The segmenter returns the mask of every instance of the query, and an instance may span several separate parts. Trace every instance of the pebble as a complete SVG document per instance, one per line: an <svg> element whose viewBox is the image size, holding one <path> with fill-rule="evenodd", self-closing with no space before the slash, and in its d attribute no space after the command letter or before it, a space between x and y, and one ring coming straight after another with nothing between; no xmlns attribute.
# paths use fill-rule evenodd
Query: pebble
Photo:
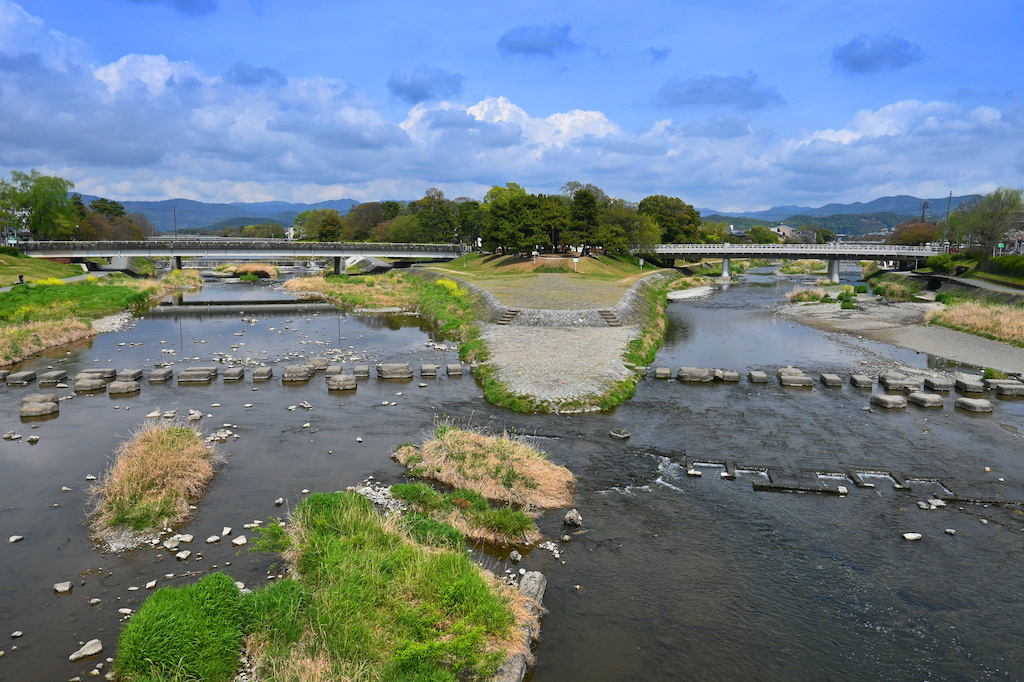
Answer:
<svg viewBox="0 0 1024 682"><path fill-rule="evenodd" d="M916 541L922 539L922 534L913 532L908 532L903 534L903 539L910 541Z"/></svg>
<svg viewBox="0 0 1024 682"><path fill-rule="evenodd" d="M233 528L229 527L223 527L222 532L222 536L226 536L231 534Z"/></svg>
<svg viewBox="0 0 1024 682"><path fill-rule="evenodd" d="M86 480L89 481L94 481L98 478L94 475L90 475L92 474L86 476Z"/></svg>
<svg viewBox="0 0 1024 682"><path fill-rule="evenodd" d="M97 605L101 603L103 599L97 598L93 598L89 600L89 604L92 605Z"/></svg>
<svg viewBox="0 0 1024 682"><path fill-rule="evenodd" d="M61 491L64 492L71 492L72 490L70 487L66 486L62 486Z"/></svg>
<svg viewBox="0 0 1024 682"><path fill-rule="evenodd" d="M70 581L64 581L66 582L57 583L53 585L53 590L59 594L63 594L70 593L72 589L72 585Z"/></svg>
<svg viewBox="0 0 1024 682"><path fill-rule="evenodd" d="M285 499L280 497L275 500L274 504L279 507L283 505Z"/></svg>
<svg viewBox="0 0 1024 682"><path fill-rule="evenodd" d="M207 538L206 541L207 544L216 544L220 542L221 536L216 535L212 535Z"/></svg>
<svg viewBox="0 0 1024 682"><path fill-rule="evenodd" d="M183 550L179 552L175 555L177 560L182 561L187 560L192 554L190 550Z"/></svg>
<svg viewBox="0 0 1024 682"><path fill-rule="evenodd" d="M364 440L360 437L357 437L356 440L357 443L362 443L363 441Z"/></svg>
<svg viewBox="0 0 1024 682"><path fill-rule="evenodd" d="M118 611L119 614L124 615L129 615L133 613L133 610L130 608L120 608Z"/></svg>
<svg viewBox="0 0 1024 682"><path fill-rule="evenodd" d="M69 661L73 662L81 659L101 653L103 649L101 641L98 639L93 639L84 644L81 648L69 656Z"/></svg>
<svg viewBox="0 0 1024 682"><path fill-rule="evenodd" d="M11 638L14 639L23 636L23 632L19 630L16 631L15 631L11 634Z"/></svg>
<svg viewBox="0 0 1024 682"><path fill-rule="evenodd" d="M145 584L145 588L148 589L153 589L155 588L157 584L157 580L151 580Z"/></svg>
<svg viewBox="0 0 1024 682"><path fill-rule="evenodd" d="M247 544L247 539L245 535L240 535L232 540L232 546L241 546Z"/></svg>
<svg viewBox="0 0 1024 682"><path fill-rule="evenodd" d="M19 535L13 535L8 538L9 543L15 543L19 542L23 540L23 536Z"/></svg>
<svg viewBox="0 0 1024 682"><path fill-rule="evenodd" d="M956 534L956 530L951 528L947 528L946 530L945 528L945 533L949 535L954 535Z"/></svg>

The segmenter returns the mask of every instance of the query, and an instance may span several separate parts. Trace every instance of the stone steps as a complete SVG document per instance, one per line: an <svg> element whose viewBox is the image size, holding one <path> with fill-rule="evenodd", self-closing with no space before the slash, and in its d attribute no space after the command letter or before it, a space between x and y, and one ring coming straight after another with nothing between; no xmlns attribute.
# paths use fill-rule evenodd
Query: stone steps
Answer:
<svg viewBox="0 0 1024 682"><path fill-rule="evenodd" d="M506 325L510 324L519 313L521 311L518 309L508 308L498 320L497 323L499 325Z"/></svg>
<svg viewBox="0 0 1024 682"><path fill-rule="evenodd" d="M621 323L617 317L615 313L610 310L599 310L598 313L607 324L610 327L620 327Z"/></svg>

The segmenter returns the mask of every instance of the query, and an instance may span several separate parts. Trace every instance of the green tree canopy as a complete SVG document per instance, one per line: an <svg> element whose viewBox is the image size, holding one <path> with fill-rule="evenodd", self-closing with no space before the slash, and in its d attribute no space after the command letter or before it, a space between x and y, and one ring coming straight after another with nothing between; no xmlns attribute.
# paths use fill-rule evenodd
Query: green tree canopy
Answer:
<svg viewBox="0 0 1024 682"><path fill-rule="evenodd" d="M987 258L993 255L996 246L1011 230L1019 228L1024 220L1024 206L1021 189L1005 187L1000 188L964 206L950 217L951 231L959 235L965 235L982 247Z"/></svg>
<svg viewBox="0 0 1024 682"><path fill-rule="evenodd" d="M0 200L5 206L0 205L9 215L6 221L14 226L21 220L36 238L51 239L66 239L72 236L78 214L68 194L75 184L69 180L55 176L44 176L34 169L29 174L19 171L12 171L10 181L2 181L4 186L0 188Z"/></svg>
<svg viewBox="0 0 1024 682"><path fill-rule="evenodd" d="M698 243L701 238L700 226L701 222L700 213L691 205L684 202L679 198L662 195L653 195L645 198L638 204L638 210L641 214L649 216L661 230L661 238L667 243Z"/></svg>
<svg viewBox="0 0 1024 682"><path fill-rule="evenodd" d="M897 225L885 242L886 244L901 245L920 245L937 240L939 225L933 222L920 220L916 218Z"/></svg>

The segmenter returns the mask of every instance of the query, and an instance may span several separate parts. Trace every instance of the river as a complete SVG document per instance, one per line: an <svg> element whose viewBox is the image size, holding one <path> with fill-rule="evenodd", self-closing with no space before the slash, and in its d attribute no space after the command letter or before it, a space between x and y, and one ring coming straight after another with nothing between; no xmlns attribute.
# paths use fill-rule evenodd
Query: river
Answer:
<svg viewBox="0 0 1024 682"><path fill-rule="evenodd" d="M575 473L584 530L561 547L561 557L535 549L517 567L544 571L550 582L533 680L749 679L938 680L1024 678L1020 621L1024 523L1020 508L965 503L924 511L915 504L945 489L972 498L1024 500L1024 466L1020 463L1024 402L997 400L994 414L977 416L953 410L951 396L942 410L865 411L869 394L854 388L783 389L777 383L692 385L649 378L640 382L635 397L608 415L521 415L488 405L471 375L394 383L363 379L353 395L328 394L321 375L301 386L282 385L279 370L301 356L352 353L362 361L457 362L455 350L436 350L432 328L413 316L369 317L296 309L288 311L224 311L143 316L133 327L25 362L23 368L146 367L166 360L210 363L222 354L274 363L276 377L265 383L215 381L210 386L147 385L137 397L79 396L62 402L59 419L20 424L17 398L38 388L0 388L1 429L41 436L38 443L0 441L0 536L24 535L0 554L0 621L4 625L0 680L52 680L87 674L96 664L66 662L81 641L99 637L106 657L115 651L120 607L138 608L150 579L168 586L197 579L189 574L216 566L251 587L264 583L274 558L202 542L207 536L286 513L308 490L335 491L369 478L400 481L403 473L388 457L397 444L422 438L438 419L523 434ZM227 461L185 528L203 558L178 563L169 551L147 550L104 555L89 543L85 521L89 503L86 475L101 475L114 448L154 409L203 410L202 430L212 431L228 423L240 437L221 446ZM773 313L793 280L757 272L707 298L669 304L669 333L654 365L773 369L790 363L809 372L871 370L898 362L917 367L948 367L942 359L801 326ZM875 488L858 488L847 479L848 496L755 492L766 468L776 472L894 471L906 478L913 490L896 490L887 476L869 477ZM186 299L287 299L267 284L213 283ZM540 528L552 540L564 533L560 512L541 517ZM500 572L511 567L502 553L476 552L482 563ZM737 462L736 481L701 460ZM71 596L54 595L53 583L74 580ZM631 431L628 442L608 437L614 427ZM924 535L918 543L902 539L908 530ZM704 475L686 476L688 463Z"/></svg>

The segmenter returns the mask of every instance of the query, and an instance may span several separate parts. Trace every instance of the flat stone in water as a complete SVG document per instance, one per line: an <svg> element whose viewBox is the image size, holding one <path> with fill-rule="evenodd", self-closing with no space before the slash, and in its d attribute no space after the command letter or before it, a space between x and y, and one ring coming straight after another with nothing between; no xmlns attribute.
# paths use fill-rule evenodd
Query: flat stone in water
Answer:
<svg viewBox="0 0 1024 682"><path fill-rule="evenodd" d="M149 374L148 379L151 383L160 383L165 382L172 378L173 374L173 370L169 367L153 369Z"/></svg>
<svg viewBox="0 0 1024 682"><path fill-rule="evenodd" d="M420 373L421 377L428 378L436 377L438 368L437 365L431 364L421 364Z"/></svg>
<svg viewBox="0 0 1024 682"><path fill-rule="evenodd" d="M944 401L943 397L935 394L920 392L912 392L907 396L907 400L911 403L924 407L943 407Z"/></svg>
<svg viewBox="0 0 1024 682"><path fill-rule="evenodd" d="M409 363L383 363L376 366L378 379L409 379L413 378L413 371Z"/></svg>
<svg viewBox="0 0 1024 682"><path fill-rule="evenodd" d="M864 388L869 389L873 387L873 379L867 375L861 374L852 374L850 377L850 384L856 388Z"/></svg>
<svg viewBox="0 0 1024 682"><path fill-rule="evenodd" d="M982 413L989 413L993 411L993 407L991 402L985 399L980 399L961 397L956 400L955 407L969 412Z"/></svg>
<svg viewBox="0 0 1024 682"><path fill-rule="evenodd" d="M8 385L25 385L36 379L36 373L33 371L21 371L9 374L6 379Z"/></svg>
<svg viewBox="0 0 1024 682"><path fill-rule="evenodd" d="M832 373L823 373L820 377L821 383L826 386L833 387L840 387L843 383L841 378L839 375Z"/></svg>
<svg viewBox="0 0 1024 682"><path fill-rule="evenodd" d="M49 393L33 393L26 396L21 399L21 405L26 405L30 403L37 403L58 402L59 397L55 394Z"/></svg>
<svg viewBox="0 0 1024 682"><path fill-rule="evenodd" d="M116 380L125 382L129 381L136 382L140 380L144 373L142 369L123 369L116 373Z"/></svg>
<svg viewBox="0 0 1024 682"><path fill-rule="evenodd" d="M355 390L357 387L357 383L355 377L349 374L338 374L334 375L327 375L326 379L328 390Z"/></svg>
<svg viewBox="0 0 1024 682"><path fill-rule="evenodd" d="M924 381L924 388L933 391L950 391L954 385L954 380L943 377L927 377Z"/></svg>
<svg viewBox="0 0 1024 682"><path fill-rule="evenodd" d="M759 370L750 370L748 374L749 381L752 383L769 383L769 378L766 372Z"/></svg>
<svg viewBox="0 0 1024 682"><path fill-rule="evenodd" d="M107 382L101 378L87 378L74 381L74 392L88 392L105 391L107 387Z"/></svg>
<svg viewBox="0 0 1024 682"><path fill-rule="evenodd" d="M456 363L446 364L446 372L448 376L462 376L463 372L463 368L461 364Z"/></svg>
<svg viewBox="0 0 1024 682"><path fill-rule="evenodd" d="M370 365L355 365L353 368L353 374L357 379L364 378L368 378L370 373Z"/></svg>
<svg viewBox="0 0 1024 682"><path fill-rule="evenodd" d="M713 373L709 368L687 367L680 367L677 374L677 378L681 381L686 382L699 382L701 383L713 381Z"/></svg>
<svg viewBox="0 0 1024 682"><path fill-rule="evenodd" d="M664 367L659 367L655 369L655 379L672 379L672 372L670 368Z"/></svg>
<svg viewBox="0 0 1024 682"><path fill-rule="evenodd" d="M877 405L886 409L896 409L905 408L907 404L907 398L901 395L877 394L872 394L870 400L872 404Z"/></svg>
<svg viewBox="0 0 1024 682"><path fill-rule="evenodd" d="M806 375L786 374L781 374L779 377L781 385L789 387L811 387L814 385L814 381L812 377Z"/></svg>
<svg viewBox="0 0 1024 682"><path fill-rule="evenodd" d="M62 370L54 370L43 373L38 376L38 384L54 384L65 380L68 376L66 371Z"/></svg>
<svg viewBox="0 0 1024 682"><path fill-rule="evenodd" d="M245 371L244 367L230 367L223 372L223 381L238 381L244 379L245 375Z"/></svg>
<svg viewBox="0 0 1024 682"><path fill-rule="evenodd" d="M141 391L140 383L137 381L125 381L117 380L110 383L108 387L108 393L113 395L120 394L129 394Z"/></svg>
<svg viewBox="0 0 1024 682"><path fill-rule="evenodd" d="M36 417L59 413L59 404L56 402L33 402L21 406L20 413L20 417Z"/></svg>

